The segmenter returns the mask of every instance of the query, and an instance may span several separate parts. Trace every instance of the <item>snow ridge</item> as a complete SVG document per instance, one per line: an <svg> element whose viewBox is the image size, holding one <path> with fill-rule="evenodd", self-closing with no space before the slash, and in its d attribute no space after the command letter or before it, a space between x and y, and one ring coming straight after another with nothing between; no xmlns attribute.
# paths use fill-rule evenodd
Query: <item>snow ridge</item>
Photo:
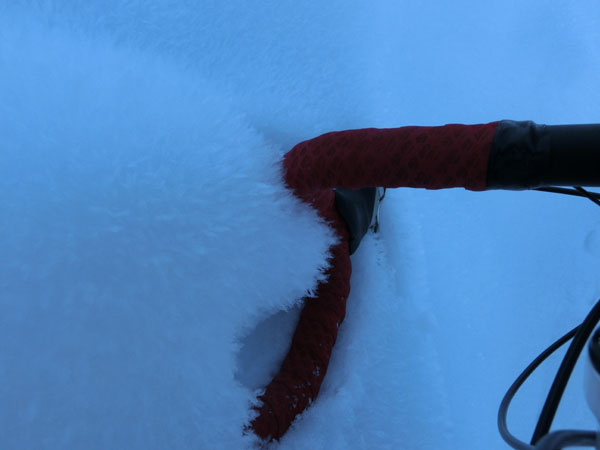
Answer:
<svg viewBox="0 0 600 450"><path fill-rule="evenodd" d="M205 79L155 54L145 53L98 37L91 39L66 29L42 25L32 20L2 20L0 91L2 95L0 114L0 200L3 208L0 217L0 411L1 448L240 448L253 438L241 436L255 392L234 380L239 339L264 317L292 306L320 280L333 235L311 210L293 197L283 184L279 161L283 150L265 142L232 105L229 97Z"/></svg>

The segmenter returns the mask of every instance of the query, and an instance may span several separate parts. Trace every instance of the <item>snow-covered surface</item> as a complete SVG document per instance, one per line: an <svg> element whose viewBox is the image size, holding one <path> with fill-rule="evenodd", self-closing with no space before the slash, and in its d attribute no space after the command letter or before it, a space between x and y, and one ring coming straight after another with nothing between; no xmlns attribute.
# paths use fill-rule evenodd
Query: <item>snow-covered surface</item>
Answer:
<svg viewBox="0 0 600 450"><path fill-rule="evenodd" d="M19 1L0 5L0 448L173 448L240 449L252 443L242 432L252 399L275 371L286 350L299 310L298 298L316 285L332 237L314 213L283 188L278 160L296 142L333 129L485 122L506 118L551 123L600 122L600 92L596 87L600 64L600 5L596 2L473 2L313 1L90 1L74 7L71 1ZM600 295L600 210L589 202L540 193L400 190L391 191L383 204L381 233L367 236L353 259L352 294L321 395L273 449L506 449L496 430L496 410L502 395L518 373L545 346L580 321ZM509 425L523 440L529 437L559 357L555 357L525 387L510 412ZM559 427L595 427L584 400L581 372L577 370L555 423Z"/></svg>

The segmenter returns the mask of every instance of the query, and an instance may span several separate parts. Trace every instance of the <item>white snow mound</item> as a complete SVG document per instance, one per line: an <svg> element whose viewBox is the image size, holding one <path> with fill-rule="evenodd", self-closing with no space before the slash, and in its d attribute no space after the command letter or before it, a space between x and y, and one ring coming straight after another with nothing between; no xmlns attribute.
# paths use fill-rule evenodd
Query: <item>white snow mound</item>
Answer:
<svg viewBox="0 0 600 450"><path fill-rule="evenodd" d="M293 306L320 279L333 236L313 211L295 199L283 184L280 161L284 149L268 144L230 105L230 99L198 75L154 55L111 42L25 21L0 20L0 322L0 448L243 448L252 438L241 434L255 393L234 380L236 353L241 338L266 316Z"/></svg>

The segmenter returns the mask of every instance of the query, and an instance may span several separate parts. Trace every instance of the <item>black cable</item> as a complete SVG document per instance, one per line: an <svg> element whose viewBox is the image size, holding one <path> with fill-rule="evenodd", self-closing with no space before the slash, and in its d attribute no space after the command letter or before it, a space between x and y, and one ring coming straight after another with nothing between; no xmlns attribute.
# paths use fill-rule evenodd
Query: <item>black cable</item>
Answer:
<svg viewBox="0 0 600 450"><path fill-rule="evenodd" d="M597 325L600 321L600 299L594 306L580 326L575 329L576 331L570 346L558 370L537 423L537 425L531 440L531 444L535 445L542 437L548 433L553 421L560 401L575 365L589 337Z"/></svg>
<svg viewBox="0 0 600 450"><path fill-rule="evenodd" d="M558 406L576 363L589 337L600 321L600 299L594 306L581 325L573 329L555 342L545 350L522 372L509 389L502 400L498 413L498 426L501 436L509 445L518 450L530 450L543 438L556 438L560 432L549 435L549 431L555 416ZM517 392L530 375L553 353L571 339L573 339L565 355L554 380L537 423L530 445L519 440L509 432L507 425L507 417L510 404ZM578 186L571 189L556 187L538 188L534 190L577 196L587 198L600 207L600 194L588 191ZM590 439L597 435L593 432Z"/></svg>
<svg viewBox="0 0 600 450"><path fill-rule="evenodd" d="M531 362L527 368L522 372L508 390L501 402L498 414L498 427L501 435L504 440L515 449L530 449L533 447L519 440L509 432L507 424L507 417L510 404L517 392L523 384L538 367L543 362L553 353L575 336L579 326L573 329L556 341Z"/></svg>
<svg viewBox="0 0 600 450"><path fill-rule="evenodd" d="M600 197L592 195L596 193L591 193L587 191L583 188L579 186L578 187L574 187L574 189L586 197L599 206L600 206Z"/></svg>
<svg viewBox="0 0 600 450"><path fill-rule="evenodd" d="M581 197L589 199L600 206L600 193L592 192L587 191L581 187L570 188L552 187L544 187L533 189L537 191L554 193L568 195Z"/></svg>

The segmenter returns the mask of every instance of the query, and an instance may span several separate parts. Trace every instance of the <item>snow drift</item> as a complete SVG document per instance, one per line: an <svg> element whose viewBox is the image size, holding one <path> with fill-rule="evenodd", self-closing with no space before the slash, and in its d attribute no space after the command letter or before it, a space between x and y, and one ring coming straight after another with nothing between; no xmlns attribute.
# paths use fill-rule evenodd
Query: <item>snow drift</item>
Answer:
<svg viewBox="0 0 600 450"><path fill-rule="evenodd" d="M0 28L0 205L0 425L0 448L240 448L253 438L241 435L256 393L234 379L240 339L265 317L292 306L320 280L328 249L334 239L326 225L284 187L279 161L284 150L266 142L232 105L227 93L165 58L104 40L26 20L2 20Z"/></svg>

